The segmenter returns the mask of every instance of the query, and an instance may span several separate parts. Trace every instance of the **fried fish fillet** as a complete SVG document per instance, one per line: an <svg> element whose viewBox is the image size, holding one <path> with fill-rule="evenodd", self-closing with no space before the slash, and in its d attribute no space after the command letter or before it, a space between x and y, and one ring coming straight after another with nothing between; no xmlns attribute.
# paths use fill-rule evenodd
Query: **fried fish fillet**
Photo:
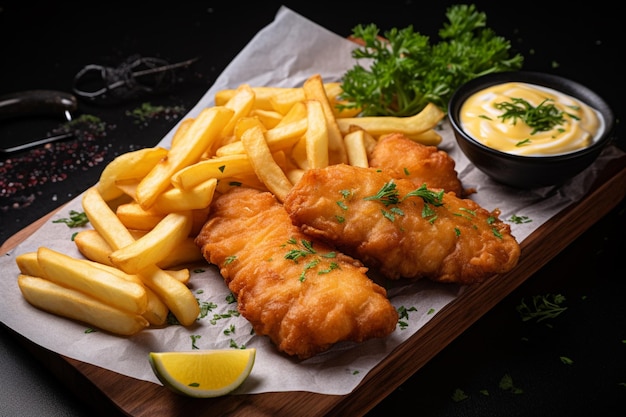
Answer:
<svg viewBox="0 0 626 417"><path fill-rule="evenodd" d="M285 210L272 194L247 188L236 188L214 199L209 219L196 239L207 261L218 266L227 285L237 298L239 311L252 325L256 334L268 336L280 351L304 360L328 349L334 344L341 341L361 342L369 339L385 337L395 330L399 314L387 298L386 290L372 281L366 274L367 270L359 261L337 252L326 244L304 234L292 224Z"/></svg>
<svg viewBox="0 0 626 417"><path fill-rule="evenodd" d="M410 180L418 187L425 183L430 189L442 189L448 192L453 192L458 196L464 196L464 190L455 167L455 162L448 153L434 146L424 145L413 140L400 133L392 133L380 137L370 156L370 167L388 170L394 178L405 178Z"/></svg>
<svg viewBox="0 0 626 417"><path fill-rule="evenodd" d="M499 219L497 210L490 212L471 200L459 198L453 193L436 192L415 185L408 179L394 179L388 172L370 168L362 168L345 165L334 165L307 171L286 197L284 205L293 223L309 236L325 240L343 252L360 260L368 267L377 269L390 279L407 278L428 278L435 281L468 284L479 282L494 274L507 272L515 266L520 254L519 244L510 232L510 226Z"/></svg>

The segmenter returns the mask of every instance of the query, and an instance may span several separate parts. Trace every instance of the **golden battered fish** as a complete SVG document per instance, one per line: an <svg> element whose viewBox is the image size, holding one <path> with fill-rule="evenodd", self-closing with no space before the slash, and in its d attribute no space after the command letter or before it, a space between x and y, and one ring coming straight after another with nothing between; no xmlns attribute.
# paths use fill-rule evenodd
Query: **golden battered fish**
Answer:
<svg viewBox="0 0 626 417"><path fill-rule="evenodd" d="M360 260L368 267L377 269L388 278L428 278L434 281L467 284L480 282L492 275L509 271L516 265L520 254L519 244L510 232L510 226L499 219L497 210L490 212L471 200L459 198L454 194L417 187L408 179L394 179L388 172L370 168L362 168L345 165L334 165L307 171L286 197L284 206L294 224L310 237L325 240L343 252Z"/></svg>
<svg viewBox="0 0 626 417"><path fill-rule="evenodd" d="M363 342L369 339L385 337L394 331L399 315L387 298L386 290L372 281L366 274L367 268L359 261L340 253L315 238L305 235L291 223L286 211L271 193L247 188L236 188L214 199L209 219L196 239L207 261L218 266L227 285L237 298L239 311L252 325L256 334L268 336L280 351L304 360L328 349L334 344L341 341Z"/></svg>
<svg viewBox="0 0 626 417"><path fill-rule="evenodd" d="M460 197L464 196L464 190L455 167L455 162L448 153L434 146L424 145L413 140L400 133L392 133L380 137L370 156L370 167L388 170L394 178L405 178L410 180L418 187L424 184L431 189L442 189L448 192L453 192Z"/></svg>

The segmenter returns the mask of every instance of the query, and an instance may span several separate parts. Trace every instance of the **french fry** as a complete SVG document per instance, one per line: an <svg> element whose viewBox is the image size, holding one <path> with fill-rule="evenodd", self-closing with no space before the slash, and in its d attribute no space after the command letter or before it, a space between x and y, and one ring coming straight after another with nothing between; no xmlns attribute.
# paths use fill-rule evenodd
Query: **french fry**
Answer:
<svg viewBox="0 0 626 417"><path fill-rule="evenodd" d="M142 270L151 265L156 265L164 259L168 253L189 236L192 225L192 219L191 212L173 212L168 214L150 231L143 236L132 243L118 249L114 250L110 257L113 264L123 271L130 274L138 273Z"/></svg>
<svg viewBox="0 0 626 417"><path fill-rule="evenodd" d="M261 126L254 126L245 131L241 139L252 164L254 170L259 178L276 197L280 201L282 201L291 188L292 185L279 165L275 161L267 144Z"/></svg>
<svg viewBox="0 0 626 417"><path fill-rule="evenodd" d="M141 314L151 325L160 326L165 323L169 310L166 304L160 299L158 295L149 288L144 285L139 276L135 275L127 274L120 270L114 267L99 263L99 262L90 261L91 264L96 267L116 275L123 279L136 283L143 286L147 296L147 303L146 310Z"/></svg>
<svg viewBox="0 0 626 417"><path fill-rule="evenodd" d="M171 179L172 183L177 187L187 190L197 186L203 182L212 178L217 179L225 178L247 173L253 172L252 165L248 156L242 146L242 153L238 154L228 155L221 156L201 161L184 168L174 174Z"/></svg>
<svg viewBox="0 0 626 417"><path fill-rule="evenodd" d="M268 146L273 153L280 150L285 150L293 146L307 131L308 122L305 114L305 118L300 119L287 124L280 125L266 131L265 135ZM216 156L220 157L230 155L238 155L245 154L245 150L241 141L236 141L221 147L216 150Z"/></svg>
<svg viewBox="0 0 626 417"><path fill-rule="evenodd" d="M109 305L128 312L141 315L147 309L147 296L143 285L121 279L116 275L95 267L88 261L74 258L64 254L45 247L40 247L37 251L37 260L47 279L60 285L77 290Z"/></svg>
<svg viewBox="0 0 626 417"><path fill-rule="evenodd" d="M84 194L82 200L82 206L91 224L101 235L110 246L114 249L118 249L134 242L135 240L127 228L122 223L113 210L109 207L95 187L90 187Z"/></svg>
<svg viewBox="0 0 626 417"><path fill-rule="evenodd" d="M203 260L202 253L192 237L188 237L167 254L165 258L156 265L161 268L174 277L184 283L188 283L189 275L190 274L169 269L183 265L198 262ZM109 257L113 250L96 230L90 229L78 232L74 237L74 241L80 253L86 258L104 265L115 266ZM31 254L27 253L19 260L19 264L25 264L23 271L20 267L21 272L29 275L40 276L36 270L30 269L30 260ZM146 233L132 233L138 239ZM36 252L35 254L35 263L36 261Z"/></svg>
<svg viewBox="0 0 626 417"><path fill-rule="evenodd" d="M187 117L180 122L173 136L171 141L170 148L177 146L177 142L187 134L187 132L193 123L195 119L190 117Z"/></svg>
<svg viewBox="0 0 626 417"><path fill-rule="evenodd" d="M364 138L365 131L361 130L356 130L349 133L344 136L349 164L353 166L363 167L365 168L369 167L369 161Z"/></svg>
<svg viewBox="0 0 626 417"><path fill-rule="evenodd" d="M329 100L332 109L336 118L355 117L361 112L361 108L338 108L338 105L346 102L342 100L341 101L340 96L343 92L343 90L340 83L336 82L332 82L330 83L325 83L325 90Z"/></svg>
<svg viewBox="0 0 626 417"><path fill-rule="evenodd" d="M328 129L322 105L318 100L307 100L306 104L308 115L308 128L305 137L305 143L307 163L306 169L325 168L329 163L329 146Z"/></svg>
<svg viewBox="0 0 626 417"><path fill-rule="evenodd" d="M420 133L414 134L407 134L406 136L411 139L419 143L426 144L433 143L440 143L442 139L441 135L433 128Z"/></svg>
<svg viewBox="0 0 626 417"><path fill-rule="evenodd" d="M212 200L217 183L217 179L210 178L189 189L172 188L159 195L153 207L156 212L167 213L200 209L209 207Z"/></svg>
<svg viewBox="0 0 626 417"><path fill-rule="evenodd" d="M306 95L304 89L296 87L297 88L284 88L281 90L275 91L274 94L270 94L267 99L271 105L271 108L279 113L286 115L296 103L306 100ZM336 82L332 82L328 83L324 83L323 87L325 91L325 95L334 99L337 94L342 91L340 83Z"/></svg>
<svg viewBox="0 0 626 417"><path fill-rule="evenodd" d="M96 187L105 201L110 201L124 194L116 185L117 181L122 179L137 178L142 178L163 158L168 154L166 148L156 147L154 148L145 148L135 151L125 153L118 156L105 166L96 185Z"/></svg>
<svg viewBox="0 0 626 417"><path fill-rule="evenodd" d="M16 263L19 269L22 274L32 276L45 278L45 273L38 263L37 256L37 252L33 251L20 254L16 256Z"/></svg>
<svg viewBox="0 0 626 417"><path fill-rule="evenodd" d="M234 113L232 109L215 106L203 110L197 117L182 137L176 141L176 145L169 150L166 158L158 163L142 180L139 184L136 191L136 199L143 208L147 209L155 202L159 194L166 190L170 184L170 178L177 171L198 161L206 149L210 148L215 141L219 140L221 132L230 120Z"/></svg>
<svg viewBox="0 0 626 417"><path fill-rule="evenodd" d="M151 265L141 271L140 276L145 285L155 292L165 303L180 323L184 326L188 326L194 323L200 313L200 307L194 295L185 284L171 276L161 269L153 265Z"/></svg>
<svg viewBox="0 0 626 417"><path fill-rule="evenodd" d="M292 104L290 109L283 117L276 127L281 127L288 124L302 120L307 118L307 111L306 106L303 99L303 101L299 101ZM301 133L304 134L304 132Z"/></svg>
<svg viewBox="0 0 626 417"><path fill-rule="evenodd" d="M251 87L255 95L255 100L254 109L271 110L275 110L270 102L270 98L287 90L298 90L296 88L272 87L270 86L262 86L258 87ZM223 89L216 92L214 100L216 106L224 106L236 93L236 89Z"/></svg>
<svg viewBox="0 0 626 417"><path fill-rule="evenodd" d="M331 106L320 74L315 74L307 79L304 83L303 88L306 100L314 100L319 102L322 108L326 120L328 140L328 164L348 163L348 159L342 134L339 129L333 110Z"/></svg>
<svg viewBox="0 0 626 417"><path fill-rule="evenodd" d="M295 168L287 171L286 174L288 178L292 184L296 184L300 179L303 175L305 171L303 169Z"/></svg>
<svg viewBox="0 0 626 417"><path fill-rule="evenodd" d="M187 286L154 264L149 264L139 275L144 283L162 299L181 324L187 326L194 322L200 312L199 306L193 294ZM92 207L97 206L99 210L90 210L92 214L97 213L102 216L93 226L115 251L132 244L135 240L128 230L123 225L112 211L101 198L96 190L90 193L91 199L83 200L83 208L88 202Z"/></svg>
<svg viewBox="0 0 626 417"><path fill-rule="evenodd" d="M405 117L380 116L348 118L342 118L336 119L341 132L346 135L350 130L350 126L354 125L360 127L375 137L392 132L402 133L411 137L432 129L442 120L445 115L442 110L433 103L429 103L422 111L413 116ZM427 145L438 145L441 139L428 137L419 142Z"/></svg>
<svg viewBox="0 0 626 417"><path fill-rule="evenodd" d="M247 117L252 110L255 102L255 94L251 87L247 84L240 84L235 91L234 97L233 95L224 106L225 107L233 110L233 115L222 130L222 136L232 136L235 125L240 118Z"/></svg>
<svg viewBox="0 0 626 417"><path fill-rule="evenodd" d="M283 115L275 111L269 110L258 109L254 109L250 112L250 116L259 118L258 119L262 122L264 126L268 129L274 128L276 125L282 121Z"/></svg>
<svg viewBox="0 0 626 417"><path fill-rule="evenodd" d="M142 178L128 178L126 179L120 179L116 180L115 185L124 195L128 196L131 200L136 201L136 192L138 185Z"/></svg>
<svg viewBox="0 0 626 417"><path fill-rule="evenodd" d="M115 212L115 213L120 222L129 230L137 230L148 231L152 229L164 218L166 214L157 211L153 208L146 210L141 207L137 202L130 202L129 203L119 204Z"/></svg>
<svg viewBox="0 0 626 417"><path fill-rule="evenodd" d="M348 135L354 132L361 131L362 133L362 138L365 149L367 154L368 160L371 158L373 151L377 144L377 140L369 133L358 126L353 126L350 127L349 131L344 138Z"/></svg>
<svg viewBox="0 0 626 417"><path fill-rule="evenodd" d="M131 336L148 327L150 323L142 315L130 313L116 308L110 305L76 290L59 285L46 279L20 274L18 278L18 285L25 299L33 306L53 314L82 322L111 333L123 336Z"/></svg>

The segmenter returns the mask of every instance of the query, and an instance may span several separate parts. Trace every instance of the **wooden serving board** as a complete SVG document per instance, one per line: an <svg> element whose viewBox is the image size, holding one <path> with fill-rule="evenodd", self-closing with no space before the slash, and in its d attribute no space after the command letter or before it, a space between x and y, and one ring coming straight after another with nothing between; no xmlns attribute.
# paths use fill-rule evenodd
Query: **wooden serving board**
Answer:
<svg viewBox="0 0 626 417"><path fill-rule="evenodd" d="M191 415L203 417L232 416L346 416L362 416L393 391L458 336L618 204L626 195L626 155L609 163L587 195L545 223L521 243L522 253L518 266L508 273L494 276L481 284L470 287L423 326L415 335L399 346L370 372L353 392L347 395L336 396L304 392L287 392L244 395L230 395L213 399L194 399L180 396L159 385L124 376L111 371L62 356L36 345L16 333L16 338L78 396L93 406L93 412L108 416L121 413L135 417L152 417L182 415ZM0 254L14 247L39 228L49 215L18 233L0 248Z"/></svg>

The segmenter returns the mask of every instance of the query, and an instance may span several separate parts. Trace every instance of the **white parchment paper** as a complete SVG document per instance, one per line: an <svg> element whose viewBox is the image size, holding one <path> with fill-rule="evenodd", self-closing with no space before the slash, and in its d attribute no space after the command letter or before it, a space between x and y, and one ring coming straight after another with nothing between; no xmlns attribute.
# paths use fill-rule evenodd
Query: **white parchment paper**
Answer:
<svg viewBox="0 0 626 417"><path fill-rule="evenodd" d="M395 307L416 307L404 321L409 325L405 328L398 327L389 337L360 344L340 343L327 352L305 361L298 361L280 354L266 338L251 335L251 327L244 318L230 315L237 306L228 302L229 292L215 268L207 265L199 265L199 269L193 269L190 286L202 304L211 307L207 315L190 328L175 326L159 329L148 329L132 337L122 338L101 332L87 333L85 325L37 310L24 301L17 285L18 269L15 262L15 256L44 246L81 258L70 236L77 231L53 220L68 216L70 210L82 211L79 196L28 239L0 260L0 274L2 281L0 317L4 324L35 343L57 353L131 377L159 384L150 367L147 358L149 352L228 348L233 344L257 348L257 358L251 375L236 393L257 393L275 391L308 391L326 394L346 394L352 391L371 369L400 344L415 333L447 304L463 294L461 286L436 284L427 281L391 288L388 294ZM354 44L284 7L278 11L273 22L258 33L236 57L187 116L195 116L202 108L213 105L214 92L247 83L253 86L299 86L314 73L321 74L325 82L340 81L342 74L354 65L350 52ZM520 243L543 223L586 194L597 173L610 160L623 154L614 147L607 148L596 163L565 185L528 191L517 190L499 185L471 166L456 145L449 126L444 125L442 147L454 158L464 186L478 190L471 198L488 209L500 208L502 220L510 219L512 215L526 216L532 221L521 224L511 223L513 233ZM161 142L161 146L169 146L174 129Z"/></svg>

